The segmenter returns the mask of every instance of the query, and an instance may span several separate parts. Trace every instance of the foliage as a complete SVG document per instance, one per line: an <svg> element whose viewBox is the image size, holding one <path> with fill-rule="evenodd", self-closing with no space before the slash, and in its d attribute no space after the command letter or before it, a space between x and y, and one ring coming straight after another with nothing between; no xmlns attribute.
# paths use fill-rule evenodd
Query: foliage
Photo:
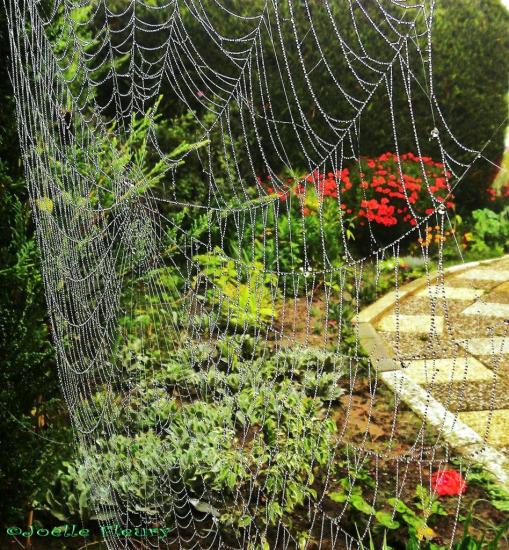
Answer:
<svg viewBox="0 0 509 550"><path fill-rule="evenodd" d="M429 541L422 543L414 533L411 533L408 541L404 550L446 550L451 547L454 550L498 550L503 547L500 545L505 534L509 529L509 522L506 522L494 529L493 539L487 540L485 533L479 538L469 533L473 517L472 511L470 511L464 523L460 539L451 546L445 546Z"/></svg>
<svg viewBox="0 0 509 550"><path fill-rule="evenodd" d="M174 131L171 124L161 134L164 145L184 139L200 142L206 128L211 130L211 139L218 147L208 151L213 178L203 180L201 159L197 156L187 162L178 190L180 200L204 203L221 195L233 197L240 182L233 166L238 162L241 174L263 173L270 166L276 173L282 167L279 147L269 148L262 153L255 142L270 143L271 125L250 124L259 117L289 120L296 116L285 92L291 85L301 113L314 128L320 128L320 137L327 143L336 143L339 134L322 121L317 105L333 119L342 120L355 116L354 106L338 93L337 80L346 93L360 100L359 77L372 82L373 72L356 63L354 74L344 48L360 56L370 55L388 64L394 59L394 46L402 37L387 27L377 4L348 6L343 0L334 0L328 3L343 42L340 48L331 26L328 10L312 8L312 17L319 44L308 33L309 21L305 6L278 5L279 25L275 24L274 7L263 0L229 2L229 9L240 17L224 17L222 10L207 9L208 25L221 36L230 37L231 54L243 55L243 37L257 34L264 57L265 82L281 84L271 87L269 107L255 85L252 91L252 119L240 99L228 106L229 123L218 121L201 98L206 94L198 88L203 81L202 68L187 64L185 68L189 88L196 94L187 94L185 104L168 95L161 107L165 119L175 122L179 130ZM376 156L381 151L394 149L394 123L397 129L399 150L416 150L414 120L421 137L428 134L440 119L438 108L458 141L468 147L476 149L487 143L482 153L497 165L503 151L504 129L501 124L506 115L508 58L505 54L509 47L507 32L509 16L500 0L445 0L434 8L432 34L433 93L439 104L431 104L427 87L427 40L422 13L416 18L416 48L405 48L416 82L411 84L413 110L409 114L407 94L407 73L394 64L392 70L380 81L361 114L362 133L358 137L360 150L369 156ZM181 5L179 15L198 55L212 70L234 80L239 79L239 66L228 62L220 48L216 48L189 6ZM494 176L492 163L476 161L459 188L458 205L462 214L487 203L486 189ZM309 162L304 150L307 138L297 135L292 123L278 127L278 140L292 156L291 165L306 166ZM115 53L119 88L129 89L131 54ZM302 58L307 67L315 67L322 54L327 58L329 70L310 71L306 78L290 78L279 66L284 56L289 74L302 75ZM440 137L447 150L453 149L455 158L469 164L475 158L471 152L458 148L444 129ZM168 15L167 10L148 10L143 4L137 7L139 19L161 24ZM130 15L122 0L111 0L110 9L121 16L118 25L128 25ZM440 158L440 149L436 143L421 139L422 155ZM392 4L388 10L393 17L406 19L409 7ZM93 36L102 37L99 16L90 29ZM101 88L105 106L111 96L111 83ZM224 98L207 91L207 99L221 105ZM244 133L251 151L247 156L243 140L230 138ZM255 84L261 70L253 65L250 77ZM295 32L307 38L295 48ZM372 23L382 25L386 41ZM161 44L159 37L153 37L148 45ZM264 11L266 15L260 28L258 15ZM106 112L109 117L117 107L113 103ZM295 28L291 25L290 8L294 16ZM147 49L148 60L157 54ZM391 104L394 109L394 121L389 114ZM255 181L243 181L249 188Z"/></svg>
<svg viewBox="0 0 509 550"><path fill-rule="evenodd" d="M466 248L473 257L481 259L493 257L501 255L509 248L509 207L505 207L502 211L498 213L486 208L472 211L472 226L470 231L465 232L463 239Z"/></svg>
<svg viewBox="0 0 509 550"><path fill-rule="evenodd" d="M60 192L53 197L43 195L36 198L36 205L40 211L51 214L55 207L74 208L78 214L83 211L83 207L95 208L99 205L107 209L114 204L121 207L130 200L153 192L160 191L169 170L182 163L180 155L206 145L207 141L192 144L184 142L162 158L156 154L151 142L152 135L167 124L157 111L161 97L153 107L148 109L142 117L133 113L125 129L118 129L115 122L103 127L101 132L98 131L87 147L83 147L79 139L71 142L66 148L64 160L53 158L53 163L58 169L55 183ZM74 170L86 181L91 180L96 184L86 197L73 192L67 179L76 177ZM41 137L39 147L46 148Z"/></svg>
<svg viewBox="0 0 509 550"><path fill-rule="evenodd" d="M487 493L491 504L497 509L504 512L509 512L509 491L498 483L496 481L493 476L481 467L473 465L470 470L467 479L469 483L474 483L480 485Z"/></svg>
<svg viewBox="0 0 509 550"><path fill-rule="evenodd" d="M11 436L5 438L0 455L0 480L7 498L0 503L1 516L7 521L25 514L36 501L40 501L61 460L65 460L67 453L64 446L69 443L69 431L65 411L59 396L58 379L51 346L39 259L24 182L11 180L5 173L1 175L0 202L1 233L0 252L3 262L0 272L0 285L2 289L0 300L0 354L2 361L0 392L0 431Z"/></svg>
<svg viewBox="0 0 509 550"><path fill-rule="evenodd" d="M107 519L116 498L132 503L131 513L147 521L161 510L146 506L146 499L167 508L173 496L157 484L166 475L183 483L195 512L209 510L221 526L240 533L254 521L263 528L283 521L306 546L297 524L305 506L315 501L334 447L336 427L325 412L344 392L345 368L336 355L311 348L279 352L255 338L230 335L215 341L214 325L219 321L228 331L258 334L277 318L280 278L265 271L284 272L341 266L348 244L366 253L365 243L384 243L409 230L441 202L453 211L452 196L445 201L449 176L442 164L426 156L378 154L393 145L386 109L365 109L362 150L371 155L336 173L292 175L282 190L266 179L267 201L258 197L259 186L240 181L233 167L237 161L243 174L252 173L251 162L260 173L278 158L247 157L212 112L192 111L182 113L169 98L160 100L142 117L133 115L124 131L110 124L85 148L70 145L65 153L77 161L80 177L96 182L101 190L82 197L66 184L66 161L54 161L62 193L35 197L34 205L39 216L55 216L60 208L72 208L80 216L85 209L148 199L152 193L200 204L229 197L226 213L234 222L197 215L191 205L176 212L170 205L161 210L172 222L165 235L165 256L174 262L144 275L146 281L153 276L164 288L163 300L176 306L187 289L179 269L185 262L185 252L206 234L208 241L225 247L194 256L194 289L210 319L210 343L199 346L184 329L190 313L163 312L152 295L140 297L141 278L129 281L125 298L138 300L134 318L121 318L119 334L128 342L114 356L119 368L127 373L131 392L125 406L126 388L121 382L111 393L99 386L88 406L112 405L108 421L118 434L100 437L89 447L82 445L76 463L63 462L69 437L65 413L58 399L56 370L50 347L38 256L16 149L12 147L15 124L9 108L0 114L1 254L6 261L0 272L0 282L5 292L0 301L2 370L0 425L3 431L18 434L2 447L0 480L7 496L0 509L5 520L18 519L31 504L63 521ZM493 126L504 109L507 40L503 32L507 17L494 0L483 2L484 10L465 1L437 5L435 33L435 94L445 99L444 112L458 139L474 147L494 136L484 153L495 159L500 147L500 132ZM422 547L437 550L429 520L444 514L444 507L420 485L410 503L397 498L375 503L371 475L340 464L338 486L328 494L331 501L348 505L351 530L374 517L374 537L387 548L395 533L408 533L407 549ZM481 209L472 214L472 231L465 233L465 244L472 254L483 257L500 253L508 246L508 213ZM73 8L74 29L66 28L62 21L48 32L57 38L56 52L66 52L67 77L82 88L75 48L66 48L71 36L87 42L95 33L80 34L91 8ZM457 201L464 208L488 200L489 168L476 164ZM177 351L164 350L155 335L158 314L170 314L178 334L170 335ZM404 260L381 263L381 290L397 268L411 278L423 267ZM183 7L182 19L212 66L218 63L206 34L192 29L193 20ZM138 219L130 229L142 236L134 244L136 259L147 257L150 227ZM467 533L472 516L468 516L459 550L495 547L496 540L486 543ZM243 243L234 239L230 228L257 207L256 220L248 226ZM333 104L336 95L322 79L317 86L324 109L334 112L345 106ZM507 511L507 494L483 480L495 508ZM342 52L326 41L323 50L345 75L349 75ZM403 151L414 148L412 129L397 119ZM354 32L371 33L365 28L342 23L346 42L355 43ZM437 241L438 227L434 226L418 243L426 248ZM177 187L167 175L187 155ZM151 147L154 134L170 154L161 159ZM282 138L289 150L299 151L294 135L283 130ZM242 109L233 105L230 114L233 125L243 124ZM203 178L202 150L216 179ZM272 98L276 111L286 104L280 88ZM250 483L254 479L255 490L270 497L257 506ZM229 230L219 237L208 226L217 221ZM222 18L212 24L227 33L231 18ZM0 86L4 104L12 106L2 75ZM211 149L202 129L211 128L211 140L224 146ZM296 96L307 97L304 79L296 84ZM103 507L102 517L90 511L91 499ZM240 5L240 10L258 10L259 0ZM268 61L269 77L276 81L278 66ZM424 112L416 112L419 128L429 123ZM304 42L304 53L311 61L316 53ZM288 52L290 68L299 63L293 51ZM127 54L116 59L117 68L130 61ZM336 322L346 313L330 307ZM371 300L375 291L368 286L363 294ZM294 38L285 27L283 44ZM303 102L302 109L311 115L313 105ZM454 68L448 65L452 50L456 52ZM250 127L247 138L251 147L255 136ZM241 204L247 213L231 215ZM348 312L358 305L350 295ZM40 137L37 144L42 152L47 146ZM45 427L35 426L38 418L45 418ZM292 282L286 281L286 292L293 290ZM261 29L262 42L270 35ZM415 213L407 207L405 192ZM205 484L211 493L203 497Z"/></svg>
<svg viewBox="0 0 509 550"><path fill-rule="evenodd" d="M482 153L497 165L503 151L504 127L500 124L505 120L507 108L508 38L506 31L509 21L509 15L500 0L447 0L434 7L432 34L433 91L449 127L457 139L468 147L475 148L488 143ZM404 82L405 74L397 70L391 72L391 93L379 85L361 117L362 132L359 138L361 150L370 157L394 148L394 134L389 111L391 94L400 151L415 150L415 137L409 114ZM303 74L299 53L295 47L294 32L304 36L308 26L306 10L298 5L293 8L296 30L289 23L288 5L277 7L283 21L278 29L263 25L260 31L268 82L283 82L271 91L271 114L278 118L289 109L284 91L289 84L288 79L279 73L276 58L284 54L291 74ZM372 54L387 61L393 58L395 51L384 42L371 23L381 20L377 4L355 5L349 11L342 0L335 0L329 3L345 46L360 55ZM331 116L344 119L352 112L352 106L339 96L334 81L324 70L310 72L307 78L293 78L294 92L306 117L318 126L320 117L316 109L316 102ZM312 9L312 15L320 46L319 52L310 36L300 44L300 53L308 67L314 67L322 51L345 92L357 97L358 89L357 81L334 37L321 35L320 29L330 29L328 10ZM462 214L487 202L485 192L492 179L493 166L477 160L459 188L457 200ZM422 132L430 132L436 124L430 113L430 101L425 87L412 84L412 101L416 126ZM196 37L195 45L210 65L218 69L222 55L212 48L191 14L184 10L182 16L187 28ZM211 25L223 36L241 36L252 29L256 21L225 18L210 9ZM292 124L280 129L280 138L286 149L296 156L292 161L294 165L306 166L306 159L302 151L302 136L296 137ZM262 0L254 0L248 3L232 2L232 9L237 13L248 16L260 13L265 4ZM423 37L419 42L419 51L411 53L410 66L415 67L418 80L424 81L424 72L417 69L425 58L426 41ZM423 148L422 155L440 158L440 152L436 144L421 140ZM457 148L454 156L468 164L474 159L473 154ZM440 137L446 148L456 146L444 130ZM255 155L255 168L261 174L266 163ZM275 155L266 159L269 166L278 166L281 162ZM338 138L332 132L321 136L327 141L336 142ZM270 141L260 124L259 133L264 144ZM395 16L403 14L404 8L390 7ZM255 114L266 115L261 101ZM236 76L233 68L221 66L222 71L230 71L230 76ZM366 77L360 66L356 66L357 75ZM281 32L281 44L272 40ZM363 52L359 45L361 40L367 49ZM423 22L419 17L416 23L420 29ZM350 13L354 14L356 25L352 24ZM309 87L313 88L314 94L309 94Z"/></svg>
<svg viewBox="0 0 509 550"><path fill-rule="evenodd" d="M248 329L260 327L262 323L269 323L277 318L275 303L277 292L277 276L263 271L263 265L257 262L247 265L243 265L224 256L220 248L211 253L194 256L194 260L200 265L200 270L193 283L196 289L204 288L204 294L198 294L198 298L204 299L211 305L217 305L219 309L219 315L223 322Z"/></svg>
<svg viewBox="0 0 509 550"><path fill-rule="evenodd" d="M504 54L509 48L509 36L504 30L509 26L509 13L499 0L445 0L436 6L433 34L434 43L433 50L434 83L436 96L440 99L440 108L455 136L467 147L476 148L486 144L482 154L498 165L502 157L505 128L503 124L507 114L507 74L509 70L509 57ZM494 177L493 165L476 160L464 181L457 189L457 202L460 207L460 213L464 214L487 203L486 191ZM460 160L472 162L473 156L465 151L459 155Z"/></svg>
<svg viewBox="0 0 509 550"><path fill-rule="evenodd" d="M433 495L428 492L424 486L418 484L415 489L414 507L417 511L412 508L400 498L381 499L379 506L375 507L376 503L374 498L365 496L366 491L372 493L375 483L369 474L361 469L360 471L348 472L348 477L342 477L339 481L339 490L329 492L328 496L332 501L349 505L346 520L355 523L357 530L369 520L373 520L370 535L383 533L384 545L387 540L391 541L402 540L402 525L407 528L403 538L415 538L419 541L434 539L437 535L428 525L434 515L447 515L448 513Z"/></svg>
<svg viewBox="0 0 509 550"><path fill-rule="evenodd" d="M16 133L15 107L5 61L8 57L8 37L5 22L5 11L0 11L0 98L2 105L0 116L0 257L2 261L0 268L0 356L2 360L0 372L0 432L4 435L0 449L0 482L3 497L0 502L0 514L2 526L26 520L28 512L35 502L44 498L44 493L54 477L61 461L66 459L69 437L66 414L59 399L58 380L47 322L47 315L38 254L25 181L22 176L22 166Z"/></svg>
<svg viewBox="0 0 509 550"><path fill-rule="evenodd" d="M308 385L302 362L296 355L253 356L255 346L252 337L244 336L200 348L183 349L165 358L144 348L143 353L135 341L123 352L132 380L140 379L132 388L128 407L122 406L120 395L112 399L110 420L115 426L116 435L100 438L90 447L81 446L79 461L84 467L67 468L76 483L83 475L90 486L93 502L100 503L102 511L111 509L117 497L131 503L133 512L148 520L170 503L172 492L160 484L168 472L173 483L183 483L195 507L210 505L223 525L235 530L245 528L254 520L259 526L274 525L280 519L287 522L292 513L309 499L316 498L313 480L331 457L331 440L336 430L331 419L325 420L323 402L318 395L321 389ZM333 356L319 351L306 350L304 356L320 365L337 386L344 373ZM76 494L62 507L50 496L53 512L67 518L78 511L75 504L80 498L65 476L67 489ZM249 489L253 480L252 471L258 472L254 482L257 492L271 496L260 509ZM184 384L188 388L190 399L171 397ZM89 406L99 407L107 395L99 391ZM149 367L155 375L147 380L144 374ZM146 501L157 503L158 508L147 508ZM208 489L207 500L202 496L205 483ZM243 495L244 505L238 499L238 493ZM336 398L328 394L324 398Z"/></svg>
<svg viewBox="0 0 509 550"><path fill-rule="evenodd" d="M53 517L63 522L67 522L74 517L78 517L82 522L87 523L91 518L89 499L90 485L86 483L83 475L84 465L74 465L68 462L64 461L61 468L56 473L56 480L53 486L48 489L45 496L45 502L40 505L42 509L47 509Z"/></svg>

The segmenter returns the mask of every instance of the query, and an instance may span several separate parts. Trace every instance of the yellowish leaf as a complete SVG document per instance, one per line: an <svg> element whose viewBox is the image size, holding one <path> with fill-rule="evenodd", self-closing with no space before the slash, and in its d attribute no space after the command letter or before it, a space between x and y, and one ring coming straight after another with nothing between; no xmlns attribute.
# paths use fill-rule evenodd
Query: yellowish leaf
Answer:
<svg viewBox="0 0 509 550"><path fill-rule="evenodd" d="M51 214L53 210L53 205L54 207L53 201L48 197L43 197L41 198L36 200L36 204L40 211L46 212L50 214Z"/></svg>

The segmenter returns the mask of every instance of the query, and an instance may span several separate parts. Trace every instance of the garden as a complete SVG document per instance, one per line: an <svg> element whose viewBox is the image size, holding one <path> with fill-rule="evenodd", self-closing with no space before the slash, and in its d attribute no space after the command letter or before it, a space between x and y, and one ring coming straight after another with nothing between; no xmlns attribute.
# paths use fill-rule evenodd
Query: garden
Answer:
<svg viewBox="0 0 509 550"><path fill-rule="evenodd" d="M397 67L392 65L398 24L406 25L406 7L341 1L285 3L267 8L265 1L211 3L146 1L131 9L125 0L70 2L42 0L30 22L13 29L14 8L1 12L0 215L0 352L1 356L0 425L5 438L0 450L0 548L157 548L484 550L509 548L509 487L480 462L467 460L443 432L384 383L375 360L359 336L360 313L409 283L427 278L437 285L447 267L505 257L509 249L509 150L503 148L507 123L508 12L498 0L442 0L422 22L424 30L433 18L433 80L420 64L430 36L417 28ZM37 37L26 78L36 91L31 95L9 62L23 46L22 35ZM168 50L160 74L175 77L174 84L152 85L161 44ZM255 37L251 62L227 95L250 37ZM47 61L35 28L39 18L56 65ZM507 337L507 320L489 318L495 338ZM411 67L420 67L425 83L410 92ZM165 41L170 6L178 48ZM43 90L57 66L64 76L45 97ZM337 18L339 41L319 35ZM383 72L385 85L371 88L367 74ZM419 341L432 348L433 327ZM137 36L139 52L123 46ZM495 372L505 386L505 363ZM265 23L252 31L257 12ZM434 96L441 99L441 110L430 105ZM341 146L322 154L339 137ZM509 445L493 445L504 455Z"/></svg>

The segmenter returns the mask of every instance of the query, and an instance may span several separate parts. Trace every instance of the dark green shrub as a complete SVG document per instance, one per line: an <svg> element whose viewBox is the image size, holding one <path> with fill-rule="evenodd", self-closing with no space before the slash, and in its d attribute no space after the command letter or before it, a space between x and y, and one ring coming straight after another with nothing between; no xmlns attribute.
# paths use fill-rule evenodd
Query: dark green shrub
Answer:
<svg viewBox="0 0 509 550"><path fill-rule="evenodd" d="M186 61L187 82L191 89L184 102L165 87L165 98L160 107L164 119L174 121L159 130L163 151L169 151L183 140L196 141L203 139L205 129L210 129L211 148L189 156L184 167L178 171L177 200L207 202L210 188L226 197L241 196L239 177L249 186L255 186L253 169L262 176L269 165L272 172L281 173L285 167L268 134L266 117L288 121L290 117L300 121L300 110L321 138L331 143L338 142L338 134L329 129L317 106L334 118L348 121L355 117L359 104L354 107L342 97L323 63L305 77L286 2L277 7L281 26L277 27L273 4L269 3L265 12L267 23L260 26L260 47L253 59L263 55L270 91L270 113L266 106L266 96L261 93L258 62L250 62L252 113L247 110L243 101L218 90L218 97L207 98L221 104L228 99L229 107L217 121L217 114L206 110L200 100L202 77L195 64ZM445 0L435 5L432 32L433 91L448 126L460 143L471 149L484 149L483 154L497 164L502 156L509 58L508 14L499 0ZM319 3L310 1L309 6L320 47L335 78L346 92L362 102L368 97L359 84L359 78L380 83L363 109L360 119L359 150L355 154L344 139L345 154L377 156L386 151L395 151L390 109L392 103L398 136L399 152L410 151L442 160L436 142L427 138L436 125L446 149L456 159L470 164L475 155L461 148L448 136L437 108L428 96L428 57L423 12L398 6L392 2L381 5L397 18L415 18L417 32L423 35L417 40L408 40L409 63L417 82L412 81L411 100L422 151L417 151L403 76L399 60L386 73L391 89L391 99L383 79L357 61L353 73L331 24L327 10ZM392 62L401 37L389 28L377 2L365 2L362 7L343 0L331 0L329 4L340 35L349 49L357 55L367 55L387 64ZM248 18L264 12L264 0L231 0L228 8L246 18L224 17L223 11L212 6L204 10L212 28L220 35L239 38L255 31L259 20ZM226 56L213 42L190 8L180 5L180 16L197 52L212 69L228 77L240 78L239 65L226 61ZM492 164L478 159L459 185L458 206L461 211L477 208L488 200L485 191L494 175ZM319 63L321 55L309 27L309 17L304 3L293 3L292 12L303 58L308 69ZM299 137L291 124L280 124L277 129L292 166L311 169L302 147L315 159L311 144L304 130ZM154 24L165 21L168 10L147 10L140 6L138 16ZM108 103L112 90L108 83L97 91L101 103ZM143 38L148 46L160 45L165 37L155 33ZM117 59L119 74L132 62L128 55ZM229 42L232 50L245 51L247 41ZM98 26L90 31L95 36L104 21L100 11L93 24ZM110 9L118 13L123 11L123 1L112 0ZM392 44L388 44L374 27L376 22ZM256 134L263 145L263 152L259 150ZM286 92L291 89L295 92L289 100ZM214 175L203 175L204 167ZM131 13L126 12L125 24ZM400 32L408 32L400 25Z"/></svg>
<svg viewBox="0 0 509 550"><path fill-rule="evenodd" d="M504 121L507 115L507 102L509 62L509 13L499 0L444 0L437 4L433 37L435 92L444 115L456 137L467 147L480 149L488 142L482 153L494 163L500 164L503 152L505 126ZM487 190L497 171L487 162L477 161L457 190L457 202L460 209L469 211L488 202ZM458 156L463 162L470 162L473 158L471 153L463 153Z"/></svg>
<svg viewBox="0 0 509 550"><path fill-rule="evenodd" d="M3 497L0 502L1 526L26 520L28 511L36 500L43 498L45 488L55 473L61 460L65 459L66 431L61 422L48 421L48 414L54 419L57 413L65 425L65 418L59 400L58 376L50 343L45 300L37 250L26 185L23 179L17 135L14 100L7 71L8 51L8 39L4 12L0 10L0 123L0 353L1 360L0 379L0 432L3 436L0 448L0 482ZM37 433L38 416L41 424L44 415L44 424Z"/></svg>

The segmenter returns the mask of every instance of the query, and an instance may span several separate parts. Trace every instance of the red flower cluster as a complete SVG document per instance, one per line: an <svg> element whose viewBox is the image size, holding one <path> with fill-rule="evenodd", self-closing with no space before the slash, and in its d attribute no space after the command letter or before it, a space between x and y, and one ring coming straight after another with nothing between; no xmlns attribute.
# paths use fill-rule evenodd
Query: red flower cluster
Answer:
<svg viewBox="0 0 509 550"><path fill-rule="evenodd" d="M502 186L498 192L497 191L497 190L492 187L491 187L486 190L489 196L489 201L494 202L499 198L505 198L509 197L509 183L506 184L502 185Z"/></svg>
<svg viewBox="0 0 509 550"><path fill-rule="evenodd" d="M433 473L431 477L432 488L435 493L440 496L451 496L463 494L467 488L466 482L460 473L455 470L440 470Z"/></svg>
<svg viewBox="0 0 509 550"><path fill-rule="evenodd" d="M397 218L394 216L395 210L394 206L389 205L389 199L383 197L379 202L375 199L361 201L361 207L367 210L359 210L359 217L366 217L367 220L388 226L396 225L398 222Z"/></svg>
<svg viewBox="0 0 509 550"><path fill-rule="evenodd" d="M442 163L435 162L429 157L418 157L411 153L402 154L400 158L388 151L375 159L360 160L360 165L366 163L368 174L359 173L361 182L359 186L364 195L375 196L369 200L363 198L360 204L359 217L364 217L368 220L386 226L392 226L400 223L413 225L417 223L413 213L421 215L428 215L434 212L434 208L426 208L423 213L421 207L427 198L430 203L430 195L438 202L444 202L444 198L448 192L447 178L451 175L444 172ZM445 205L449 208L455 207L453 201L447 201ZM422 169L424 165L426 178L423 182ZM401 163L401 172L399 167Z"/></svg>
<svg viewBox="0 0 509 550"><path fill-rule="evenodd" d="M433 161L432 157L419 157L410 152L398 157L389 151L376 158L361 158L353 167L322 174L317 170L307 175L296 183L290 179L286 182L287 190L278 193L281 200L285 200L291 192L298 198L302 214L306 217L318 209L316 205L330 199L335 199L336 207L340 205L341 210L348 214L362 226L369 222L388 227L399 225L415 226L417 222L416 217L433 214L437 203L442 202L449 208L454 208L448 180L451 176L442 163ZM267 191L272 194L274 189L268 186Z"/></svg>
<svg viewBox="0 0 509 550"><path fill-rule="evenodd" d="M338 170L334 173L330 172L326 174L324 173L319 173L317 170L306 176L302 182L298 183L295 189L296 195L301 196L306 194L308 184L312 184L319 198L327 197L338 198L338 191L343 193L352 188L352 183L349 177L349 171L347 168L342 170Z"/></svg>

